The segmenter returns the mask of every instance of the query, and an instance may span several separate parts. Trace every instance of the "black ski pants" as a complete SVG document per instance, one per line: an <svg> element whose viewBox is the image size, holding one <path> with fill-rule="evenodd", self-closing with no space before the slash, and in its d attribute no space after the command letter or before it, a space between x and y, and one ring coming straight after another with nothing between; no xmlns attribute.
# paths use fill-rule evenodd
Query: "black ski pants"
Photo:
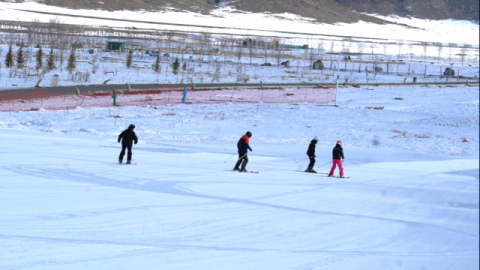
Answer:
<svg viewBox="0 0 480 270"><path fill-rule="evenodd" d="M308 168L313 169L315 165L316 161L314 157L309 157L310 161Z"/></svg>
<svg viewBox="0 0 480 270"><path fill-rule="evenodd" d="M241 169L241 170L247 169L246 168L246 167L249 161L248 158L248 154L244 153L239 153L239 158L236 164L234 169L237 170ZM241 168L240 167L241 165Z"/></svg>
<svg viewBox="0 0 480 270"><path fill-rule="evenodd" d="M132 160L132 149L133 145L130 145L122 144L122 149L119 157L119 161L123 161L123 159L125 155L126 150L128 150L127 160L130 161Z"/></svg>

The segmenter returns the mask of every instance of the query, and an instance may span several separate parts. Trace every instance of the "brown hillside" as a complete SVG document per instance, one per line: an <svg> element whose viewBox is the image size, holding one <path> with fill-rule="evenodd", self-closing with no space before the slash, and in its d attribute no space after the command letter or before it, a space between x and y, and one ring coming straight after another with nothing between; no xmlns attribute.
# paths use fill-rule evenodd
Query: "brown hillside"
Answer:
<svg viewBox="0 0 480 270"><path fill-rule="evenodd" d="M421 1L409 0L234 0L114 0L41 0L44 4L69 8L96 9L102 9L111 11L120 10L163 10L167 8L207 13L216 8L216 4L235 6L238 10L250 12L291 13L315 19L320 22L328 23L366 21L378 23L385 23L383 21L357 12L361 12L388 15L410 16L427 19L452 19L479 20L479 0L425 0ZM11 2L11 0L0 0L0 2ZM25 0L14 0L19 3Z"/></svg>
<svg viewBox="0 0 480 270"><path fill-rule="evenodd" d="M242 0L230 4L240 10L252 12L289 13L297 14L305 17L316 18L319 22L328 23L345 22L347 23L361 20L379 23L384 23L383 21L357 13L337 3L333 0L297 0L293 1L283 0Z"/></svg>
<svg viewBox="0 0 480 270"><path fill-rule="evenodd" d="M334 0L341 5L359 12L373 13L385 15L393 14L403 16L410 16L425 19L446 19L469 20L479 20L479 0L424 0L420 1L410 0L340 0Z"/></svg>

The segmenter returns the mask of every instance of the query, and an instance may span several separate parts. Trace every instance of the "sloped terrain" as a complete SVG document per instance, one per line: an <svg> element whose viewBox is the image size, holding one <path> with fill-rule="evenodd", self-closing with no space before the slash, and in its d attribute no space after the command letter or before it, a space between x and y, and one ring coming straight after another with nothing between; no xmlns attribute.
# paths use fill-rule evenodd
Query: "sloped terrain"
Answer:
<svg viewBox="0 0 480 270"><path fill-rule="evenodd" d="M384 22L375 18L357 13L339 4L332 0L307 0L289 1L267 0L262 1L254 0L241 0L230 5L240 10L251 12L257 12L284 13L286 12L300 15L306 17L314 18L321 22L327 23L346 22L356 22L360 20L380 23Z"/></svg>
<svg viewBox="0 0 480 270"><path fill-rule="evenodd" d="M479 2L476 0L427 0L423 1L403 0L384 0L380 1L376 0L334 0L339 4L343 6L359 12L373 13L385 15L395 14L401 16L411 16L426 19L446 19L469 20L479 20Z"/></svg>
<svg viewBox="0 0 480 270"><path fill-rule="evenodd" d="M48 5L76 8L99 9L112 10L110 11L119 10L159 10L167 8L173 8L173 9L205 12L214 8L215 0L178 0L174 1L170 0L111 0L105 1L83 0L45 0L42 2Z"/></svg>
<svg viewBox="0 0 480 270"><path fill-rule="evenodd" d="M112 11L119 10L162 10L166 9L183 10L204 13L208 13L220 6L228 5L234 7L240 11L264 13L291 13L315 19L319 22L327 23L367 21L377 23L385 22L373 17L358 13L361 12L388 15L410 16L427 19L448 19L479 20L479 3L475 0L428 0L424 1L402 0L386 0L382 1L374 0L266 0L259 1L255 0L175 0L110 0L106 1L86 0L42 0L41 2L48 5L79 9L100 9ZM10 0L0 0L0 2L13 2ZM14 0L21 3L26 0Z"/></svg>

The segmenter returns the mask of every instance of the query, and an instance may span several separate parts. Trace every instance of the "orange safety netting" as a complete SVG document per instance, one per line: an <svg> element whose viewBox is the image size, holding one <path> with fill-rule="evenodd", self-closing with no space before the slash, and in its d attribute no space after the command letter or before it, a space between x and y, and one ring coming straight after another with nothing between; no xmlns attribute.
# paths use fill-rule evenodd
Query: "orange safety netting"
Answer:
<svg viewBox="0 0 480 270"><path fill-rule="evenodd" d="M232 103L236 104L255 103L298 103L321 104L329 104L335 101L335 88L297 88L295 89L236 89L214 90L188 90L185 100L185 104L225 104ZM44 109L49 110L66 110L78 108L107 107L113 105L113 91L98 93L90 93L78 95L59 94L43 90L26 94L4 93L0 93L0 111L27 111ZM128 91L116 91L117 95L116 102L117 106L159 106L171 104L181 104L184 99L184 90L176 88L165 88L163 89L156 89Z"/></svg>

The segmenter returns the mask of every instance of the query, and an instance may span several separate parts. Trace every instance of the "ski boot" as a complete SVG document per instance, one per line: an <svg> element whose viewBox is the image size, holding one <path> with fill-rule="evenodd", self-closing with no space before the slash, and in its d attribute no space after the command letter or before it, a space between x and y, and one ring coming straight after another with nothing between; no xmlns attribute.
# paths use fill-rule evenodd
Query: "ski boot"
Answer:
<svg viewBox="0 0 480 270"><path fill-rule="evenodd" d="M119 159L119 164L122 164L123 162L123 160L121 159Z"/></svg>
<svg viewBox="0 0 480 270"><path fill-rule="evenodd" d="M131 160L127 160L126 164L131 164Z"/></svg>

